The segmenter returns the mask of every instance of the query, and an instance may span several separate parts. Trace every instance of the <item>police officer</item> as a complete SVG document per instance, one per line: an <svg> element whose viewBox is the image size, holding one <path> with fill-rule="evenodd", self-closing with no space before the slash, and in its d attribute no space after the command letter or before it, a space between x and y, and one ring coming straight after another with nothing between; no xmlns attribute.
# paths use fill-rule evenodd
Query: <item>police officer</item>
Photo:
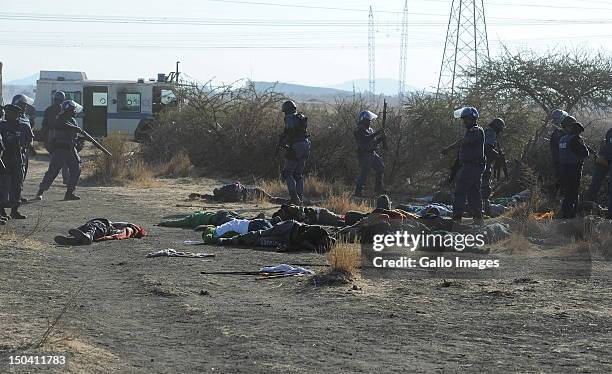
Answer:
<svg viewBox="0 0 612 374"><path fill-rule="evenodd" d="M14 96L12 100L12 104L17 106L21 109L21 113L19 117L19 121L26 125L31 129L33 128L33 124L29 114L33 107L34 101L33 99L23 94L19 94ZM27 147L22 148L24 162L22 168L23 176L23 180L27 179L26 178L29 166L29 157L28 150L33 148L32 142Z"/></svg>
<svg viewBox="0 0 612 374"><path fill-rule="evenodd" d="M552 192L552 196L556 197L561 188L560 162L559 159L559 143L562 137L569 134L568 125L576 122L576 118L570 115L565 111L558 109L556 109L551 112L550 118L554 128L551 134L549 142L553 164L554 174L556 180Z"/></svg>
<svg viewBox="0 0 612 374"><path fill-rule="evenodd" d="M50 129L54 127L55 122L61 109L61 105L65 100L65 93L62 91L56 91L53 96L53 101L51 105L45 109L42 124L40 135L40 139L44 144L46 149L50 153L48 141L49 133ZM69 173L68 166L65 164L62 168L62 175L63 183L66 184L68 183L68 177Z"/></svg>
<svg viewBox="0 0 612 374"><path fill-rule="evenodd" d="M491 184L491 178L493 166L498 158L502 156L502 151L499 147L498 140L498 135L505 129L505 122L500 118L495 118L488 124L488 128L484 132L484 149L486 160L485 170L482 177L481 193L485 214L490 215L490 201L489 199L492 191Z"/></svg>
<svg viewBox="0 0 612 374"><path fill-rule="evenodd" d="M609 130L601 145L598 153L595 159L594 165L594 169L591 183L584 197L584 200L593 202L597 200L597 196L603 184L608 173L609 167L609 160L607 159L609 143L608 136Z"/></svg>
<svg viewBox="0 0 612 374"><path fill-rule="evenodd" d="M356 182L355 196L359 197L363 196L363 191L370 169L373 168L375 172L375 191L378 193L384 193L384 186L383 182L385 165L381 157L377 152L377 146L384 141L384 130L374 131L371 127L372 121L379 117L371 111L363 111L359 113L357 127L354 133L357 146L357 153L360 169L360 173Z"/></svg>
<svg viewBox="0 0 612 374"><path fill-rule="evenodd" d="M36 196L36 200L41 200L44 192L48 190L59 173L63 165L67 165L69 169L69 179L67 185L67 190L64 200L80 200L80 198L74 194L81 173L80 166L80 159L76 148L79 140L78 134L81 132L76 120L76 114L82 111L82 106L71 100L66 100L61 104L61 108L56 122L49 132L49 147L51 151L51 157L48 170L44 176Z"/></svg>
<svg viewBox="0 0 612 374"><path fill-rule="evenodd" d="M460 142L459 154L458 158L460 165L457 175L453 208L453 219L457 222L461 222L466 205L466 198L468 209L474 219L474 224L483 224L482 207L481 184L486 161L484 153L484 145L485 137L484 130L476 123L480 113L474 107L465 107L458 113L466 130L464 137Z"/></svg>
<svg viewBox="0 0 612 374"><path fill-rule="evenodd" d="M589 151L580 135L584 130L583 124L575 122L567 126L569 133L561 138L559 145L559 153L561 190L563 195L562 212L562 218L568 219L575 218L578 208L578 197L584 160L589 157Z"/></svg>
<svg viewBox="0 0 612 374"><path fill-rule="evenodd" d="M19 213L18 209L21 203L21 196L23 187L24 175L23 171L25 159L23 150L32 145L33 138L33 134L31 129L26 122L19 120L23 113L22 108L13 104L5 105L5 120L0 123L0 134L3 141L4 150L2 156L2 160L6 168L2 181L1 193L3 205L0 214L4 217L9 218L4 209L9 206L11 209L10 217L14 219L24 219L27 217Z"/></svg>
<svg viewBox="0 0 612 374"><path fill-rule="evenodd" d="M297 111L297 107L294 102L289 100L284 102L281 109L284 114L284 130L279 139L278 147L285 149L285 161L282 176L286 183L291 203L297 205L301 205L304 197L304 183L303 176L306 162L309 156L311 143L307 131L307 118L304 114Z"/></svg>

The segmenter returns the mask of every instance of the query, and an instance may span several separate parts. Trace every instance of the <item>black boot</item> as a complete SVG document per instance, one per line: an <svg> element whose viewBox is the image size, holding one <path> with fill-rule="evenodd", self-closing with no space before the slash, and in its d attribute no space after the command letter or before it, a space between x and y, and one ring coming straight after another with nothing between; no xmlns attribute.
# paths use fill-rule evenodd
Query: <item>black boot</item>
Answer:
<svg viewBox="0 0 612 374"><path fill-rule="evenodd" d="M1 208L0 211L0 217L4 219L6 221L10 220L11 218L6 212L5 208Z"/></svg>
<svg viewBox="0 0 612 374"><path fill-rule="evenodd" d="M93 236L78 229L71 229L70 231L69 229L69 234L74 237L78 240L80 244L85 244L87 245L92 244L93 240Z"/></svg>
<svg viewBox="0 0 612 374"><path fill-rule="evenodd" d="M36 201L40 201L42 200L42 196L44 192L40 188L37 193L36 194L36 195L33 200Z"/></svg>
<svg viewBox="0 0 612 374"><path fill-rule="evenodd" d="M74 192L66 192L64 199L64 200L69 201L73 201L80 200L80 197L74 194Z"/></svg>
<svg viewBox="0 0 612 374"><path fill-rule="evenodd" d="M302 205L302 201L298 195L294 193L290 194L290 204L297 205L297 206L301 206Z"/></svg>
<svg viewBox="0 0 612 374"><path fill-rule="evenodd" d="M23 215L19 212L17 207L13 207L11 211L11 218L14 219L26 219L27 217Z"/></svg>

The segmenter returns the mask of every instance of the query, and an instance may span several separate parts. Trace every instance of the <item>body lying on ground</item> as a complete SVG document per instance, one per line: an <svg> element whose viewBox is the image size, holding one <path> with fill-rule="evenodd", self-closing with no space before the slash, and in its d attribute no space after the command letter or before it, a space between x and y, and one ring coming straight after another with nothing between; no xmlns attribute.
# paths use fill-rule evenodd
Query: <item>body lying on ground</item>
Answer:
<svg viewBox="0 0 612 374"><path fill-rule="evenodd" d="M217 227L213 226L206 226L202 234L202 238L205 244L217 244L220 238L229 238L240 235L245 234L249 232L269 229L273 227L271 221L264 219L255 219L251 220L245 219L234 219L223 224Z"/></svg>
<svg viewBox="0 0 612 374"><path fill-rule="evenodd" d="M55 236L55 242L61 245L88 245L94 242L110 240L121 240L131 238L143 238L146 234L144 229L138 225L132 223L122 222L113 222L104 218L97 218L86 222L85 224L77 228L71 229L69 231L70 236Z"/></svg>
<svg viewBox="0 0 612 374"><path fill-rule="evenodd" d="M310 225L298 222L294 220L281 222L267 230L255 231L230 238L223 238L219 239L219 244L225 246L239 246L262 247L273 248L284 251L295 251L306 250L318 252L324 252L329 250L335 241L323 227L316 225Z"/></svg>
<svg viewBox="0 0 612 374"><path fill-rule="evenodd" d="M237 181L231 184L228 184L213 190L213 194L203 194L193 193L189 195L189 199L202 199L228 203L237 202L260 201L262 200L271 202L282 203L287 200L274 197L261 188L257 187L246 187Z"/></svg>
<svg viewBox="0 0 612 374"><path fill-rule="evenodd" d="M235 212L226 210L220 210L216 212L206 211L198 211L178 219L169 220L160 222L158 226L169 227L194 228L199 226L206 225L218 226L235 219L243 219L244 217Z"/></svg>
<svg viewBox="0 0 612 374"><path fill-rule="evenodd" d="M272 215L273 218L277 217L282 221L293 220L312 225L334 226L339 227L345 226L346 224L344 216L336 214L324 208L310 207L304 207L288 204L283 204L279 209L279 210Z"/></svg>

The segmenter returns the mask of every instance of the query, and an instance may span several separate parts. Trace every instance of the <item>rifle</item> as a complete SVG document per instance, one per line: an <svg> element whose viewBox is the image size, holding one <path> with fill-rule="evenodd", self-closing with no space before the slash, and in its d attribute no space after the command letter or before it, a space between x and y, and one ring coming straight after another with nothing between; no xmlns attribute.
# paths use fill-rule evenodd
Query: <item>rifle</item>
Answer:
<svg viewBox="0 0 612 374"><path fill-rule="evenodd" d="M450 184L453 183L456 177L458 172L461 167L461 163L459 159L460 158L456 158L450 170L450 174L448 179L448 183Z"/></svg>
<svg viewBox="0 0 612 374"><path fill-rule="evenodd" d="M381 128L383 132L382 146L383 150L387 150L388 149L388 145L386 139L386 134L385 136L384 132L386 129L387 106L386 98L383 103L382 123Z"/></svg>
<svg viewBox="0 0 612 374"><path fill-rule="evenodd" d="M97 148L107 155L112 157L112 154L89 134L84 130L80 128L78 128L79 129L78 131L84 138L90 142Z"/></svg>

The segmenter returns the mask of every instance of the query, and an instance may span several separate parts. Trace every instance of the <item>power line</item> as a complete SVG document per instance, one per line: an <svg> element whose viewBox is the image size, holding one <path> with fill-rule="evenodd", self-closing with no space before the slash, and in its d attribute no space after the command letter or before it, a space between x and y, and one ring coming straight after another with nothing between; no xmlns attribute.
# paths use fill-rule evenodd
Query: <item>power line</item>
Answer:
<svg viewBox="0 0 612 374"><path fill-rule="evenodd" d="M315 20L295 19L291 20L283 19L223 19L213 18L209 19L157 17L146 18L140 17L92 16L36 14L0 13L0 19L18 21L61 22L92 23L142 24L153 25L192 25L215 26L254 26L277 27L320 27L324 26L331 27L357 27L364 28L365 24L359 20ZM608 18L576 19L523 19L497 18L498 22L488 22L500 26L524 26L596 24L612 24L612 19ZM410 26L434 26L447 25L441 21L412 21ZM402 23L395 21L378 21L377 26L393 26L400 27Z"/></svg>

